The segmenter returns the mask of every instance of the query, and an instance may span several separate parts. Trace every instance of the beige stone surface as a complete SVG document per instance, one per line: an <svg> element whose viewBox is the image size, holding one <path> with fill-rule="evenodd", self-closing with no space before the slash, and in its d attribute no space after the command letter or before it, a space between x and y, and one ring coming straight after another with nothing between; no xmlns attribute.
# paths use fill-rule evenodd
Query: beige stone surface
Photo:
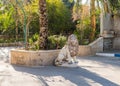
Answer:
<svg viewBox="0 0 120 86"><path fill-rule="evenodd" d="M10 53L10 63L13 64L28 66L40 66L53 65L54 61L58 55L60 51L61 50L44 50L36 51L22 50L14 49L16 50L11 50ZM103 50L103 38L101 37L97 39L97 40L90 44L89 45L79 46L78 55L79 56L89 56L94 55L98 52L102 52Z"/></svg>
<svg viewBox="0 0 120 86"><path fill-rule="evenodd" d="M38 79L37 76L33 75L34 74L25 73L17 71L13 68L14 67L10 65L10 64L2 62L1 60L0 63L0 86L43 86L44 85L41 80Z"/></svg>
<svg viewBox="0 0 120 86"><path fill-rule="evenodd" d="M109 51L111 48L109 49L109 47L113 47L112 48L112 49L116 50L120 50L120 23L119 25L120 20L120 16L118 14L114 14L113 18L111 14L104 14L106 15L102 14L101 16L101 20L100 27L101 25L100 30L100 35L105 38L111 38L113 39L109 39L113 41L109 44L109 41L107 42L108 44L106 44L106 41L103 42L105 42L104 47L104 49L108 49ZM112 46L109 46L110 45Z"/></svg>
<svg viewBox="0 0 120 86"><path fill-rule="evenodd" d="M114 15L114 25L115 37L113 40L113 49L118 50L120 50L120 26L119 21L120 23L120 17L116 15L115 17Z"/></svg>
<svg viewBox="0 0 120 86"><path fill-rule="evenodd" d="M74 68L58 67L52 66L36 67L38 68L30 67L26 67L11 65L9 63L5 63L0 61L0 86L120 86L120 76L119 78L120 72L120 60L116 59L118 58L106 57L90 56L88 57L79 57L79 61L78 66L80 67Z"/></svg>
<svg viewBox="0 0 120 86"><path fill-rule="evenodd" d="M78 55L81 56L89 56L94 55L98 52L102 52L103 50L103 37L101 37L99 38L90 44L88 45L80 45L79 48Z"/></svg>
<svg viewBox="0 0 120 86"><path fill-rule="evenodd" d="M99 52L103 52L103 37L101 37L95 40L95 41L88 45L91 47L91 52L92 54L90 55L94 55Z"/></svg>
<svg viewBox="0 0 120 86"><path fill-rule="evenodd" d="M114 37L113 44L113 49L118 50L120 50L120 37L116 37L115 39Z"/></svg>
<svg viewBox="0 0 120 86"><path fill-rule="evenodd" d="M11 64L15 64L29 66L39 66L52 65L54 60L57 56L59 52L59 50L48 50L38 51L34 51L20 50L14 49L16 50L11 50L10 55L10 62Z"/></svg>
<svg viewBox="0 0 120 86"><path fill-rule="evenodd" d="M114 29L116 35L114 36L120 36L120 23L119 25L120 20L120 16L116 15L114 17L114 25L113 29Z"/></svg>
<svg viewBox="0 0 120 86"><path fill-rule="evenodd" d="M108 14L101 14L100 27L101 31L100 29L100 35L104 37L109 37L110 36L111 37L112 36L110 31L113 30L114 22L113 21L113 17L112 19L111 14L107 13Z"/></svg>
<svg viewBox="0 0 120 86"><path fill-rule="evenodd" d="M80 45L79 47L78 56L87 56L91 55L91 50L90 46L86 45Z"/></svg>

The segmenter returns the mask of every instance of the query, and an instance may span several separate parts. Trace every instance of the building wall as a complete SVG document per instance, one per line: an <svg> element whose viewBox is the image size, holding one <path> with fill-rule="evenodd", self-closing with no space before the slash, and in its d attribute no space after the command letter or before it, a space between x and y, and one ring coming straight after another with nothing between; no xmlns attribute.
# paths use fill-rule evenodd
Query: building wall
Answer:
<svg viewBox="0 0 120 86"><path fill-rule="evenodd" d="M114 17L114 25L115 37L113 41L113 49L118 50L120 50L120 16L116 15Z"/></svg>
<svg viewBox="0 0 120 86"><path fill-rule="evenodd" d="M118 37L120 36L120 16L115 15L114 18L114 27L113 27L115 32L115 36Z"/></svg>
<svg viewBox="0 0 120 86"><path fill-rule="evenodd" d="M120 37L115 37L113 41L113 49L116 50L120 50Z"/></svg>
<svg viewBox="0 0 120 86"><path fill-rule="evenodd" d="M104 43L103 41L104 46L104 50L120 50L120 16L119 15L115 15L113 16L110 14L105 14L103 15L102 13L101 18L101 22L100 26L101 24L101 29L100 34L104 39Z"/></svg>
<svg viewBox="0 0 120 86"><path fill-rule="evenodd" d="M113 26L114 24L113 19L111 15L112 14L101 14L101 16L100 29L101 29L100 34L101 36L106 37L106 35L109 35L109 33L112 29L113 31Z"/></svg>

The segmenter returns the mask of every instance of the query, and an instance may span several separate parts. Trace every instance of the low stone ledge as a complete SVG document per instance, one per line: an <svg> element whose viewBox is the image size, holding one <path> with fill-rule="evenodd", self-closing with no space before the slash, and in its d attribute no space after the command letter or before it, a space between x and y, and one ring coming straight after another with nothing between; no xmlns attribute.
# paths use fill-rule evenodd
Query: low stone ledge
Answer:
<svg viewBox="0 0 120 86"><path fill-rule="evenodd" d="M60 51L61 50L46 50L34 51L26 50L14 49L16 50L11 50L10 53L10 63L13 64L20 65L29 66L33 67L31 66L40 66L53 65L55 59L58 55ZM78 52L78 56L89 56L94 55L98 52L102 52L103 50L103 38L101 37L99 38L95 41L88 45L80 45L79 48Z"/></svg>
<svg viewBox="0 0 120 86"><path fill-rule="evenodd" d="M24 46L24 43L22 42L17 42L13 43L0 43L0 47L4 47L15 46Z"/></svg>
<svg viewBox="0 0 120 86"><path fill-rule="evenodd" d="M99 52L103 52L103 37L101 37L97 39L93 42L88 45L80 45L79 48L78 55L81 56L89 56L94 55Z"/></svg>
<svg viewBox="0 0 120 86"><path fill-rule="evenodd" d="M91 47L88 45L80 45L79 47L78 56L90 56L91 54Z"/></svg>
<svg viewBox="0 0 120 86"><path fill-rule="evenodd" d="M60 50L46 50L34 51L24 50L14 49L16 50L11 50L10 53L10 63L13 64L20 65L29 66L33 67L31 66L40 66L53 65L53 62L56 57L57 57Z"/></svg>

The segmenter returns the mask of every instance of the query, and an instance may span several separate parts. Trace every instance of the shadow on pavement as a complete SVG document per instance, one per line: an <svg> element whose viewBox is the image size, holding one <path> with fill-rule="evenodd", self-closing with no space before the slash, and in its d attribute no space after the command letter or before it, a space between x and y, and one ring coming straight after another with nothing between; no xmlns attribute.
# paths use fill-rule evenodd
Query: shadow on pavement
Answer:
<svg viewBox="0 0 120 86"><path fill-rule="evenodd" d="M89 60L89 61L100 62L100 64L104 65L106 67L110 65L113 67L120 67L120 58L114 57L110 57L96 56L92 56L88 57L79 57L80 61Z"/></svg>
<svg viewBox="0 0 120 86"><path fill-rule="evenodd" d="M70 81L78 86L91 86L86 79L89 79L93 81L92 83L95 84L93 83L98 83L102 86L119 86L113 82L106 79L100 76L85 69L79 67L77 68L68 68L62 67L48 66L36 68L22 67L17 66L13 65L14 69L17 71L23 72L35 75L41 80L43 81L44 84L45 82L45 86L48 86L46 82L42 77L41 79L41 75L43 77L48 77L61 76L65 78L65 79Z"/></svg>

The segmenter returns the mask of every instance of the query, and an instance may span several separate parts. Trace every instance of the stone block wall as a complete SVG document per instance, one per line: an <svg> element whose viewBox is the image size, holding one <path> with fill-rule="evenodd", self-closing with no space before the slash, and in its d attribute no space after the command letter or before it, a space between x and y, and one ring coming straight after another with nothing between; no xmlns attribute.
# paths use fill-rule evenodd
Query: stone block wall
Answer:
<svg viewBox="0 0 120 86"><path fill-rule="evenodd" d="M120 36L120 16L116 15L114 15L114 26L113 24L114 27L113 28L115 32L115 36L118 36L116 37Z"/></svg>
<svg viewBox="0 0 120 86"><path fill-rule="evenodd" d="M92 55L94 55L99 52L103 52L103 37L101 37L97 39L92 43L88 45L92 48L91 49Z"/></svg>
<svg viewBox="0 0 120 86"><path fill-rule="evenodd" d="M103 37L101 37L95 40L95 41L88 45L80 45L79 48L78 55L81 56L87 56L94 55L98 52L103 52Z"/></svg>
<svg viewBox="0 0 120 86"><path fill-rule="evenodd" d="M102 37L107 36L111 35L109 34L111 30L113 30L114 23L112 15L110 13L106 14L102 13L101 15L100 22L100 34Z"/></svg>
<svg viewBox="0 0 120 86"><path fill-rule="evenodd" d="M120 50L120 16L116 15L114 17L114 26L115 36L113 40L113 49L116 50Z"/></svg>
<svg viewBox="0 0 120 86"><path fill-rule="evenodd" d="M106 51L113 50L113 39L115 38L104 38L103 46L104 46L103 50Z"/></svg>
<svg viewBox="0 0 120 86"><path fill-rule="evenodd" d="M116 50L120 50L120 37L116 37L115 39L114 37L113 44L113 49Z"/></svg>
<svg viewBox="0 0 120 86"><path fill-rule="evenodd" d="M80 45L79 47L78 56L91 56L92 54L91 53L91 49L89 45Z"/></svg>
<svg viewBox="0 0 120 86"><path fill-rule="evenodd" d="M120 50L120 26L119 21L120 23L120 18L119 14L114 14L114 15L107 13L109 14L102 14L101 16L101 20L100 27L101 25L100 31L101 29L100 34L104 39L104 44L103 42L104 46L104 50L106 51L107 49L107 51L112 50Z"/></svg>
<svg viewBox="0 0 120 86"><path fill-rule="evenodd" d="M53 65L53 62L56 57L57 57L60 50L48 50L38 51L34 51L20 50L11 50L10 55L10 63L13 64L19 65L30 66L40 66Z"/></svg>
<svg viewBox="0 0 120 86"><path fill-rule="evenodd" d="M14 49L16 50L11 50L10 53L10 60L9 60L11 64L20 65L33 67L32 66L36 67L34 66L40 66L53 65L54 61L58 55L60 51L61 50L46 50L34 51L24 50ZM103 50L103 38L101 37L99 38L95 41L92 43L88 45L80 45L79 48L78 52L78 56L89 56L94 55L98 52L102 52Z"/></svg>

